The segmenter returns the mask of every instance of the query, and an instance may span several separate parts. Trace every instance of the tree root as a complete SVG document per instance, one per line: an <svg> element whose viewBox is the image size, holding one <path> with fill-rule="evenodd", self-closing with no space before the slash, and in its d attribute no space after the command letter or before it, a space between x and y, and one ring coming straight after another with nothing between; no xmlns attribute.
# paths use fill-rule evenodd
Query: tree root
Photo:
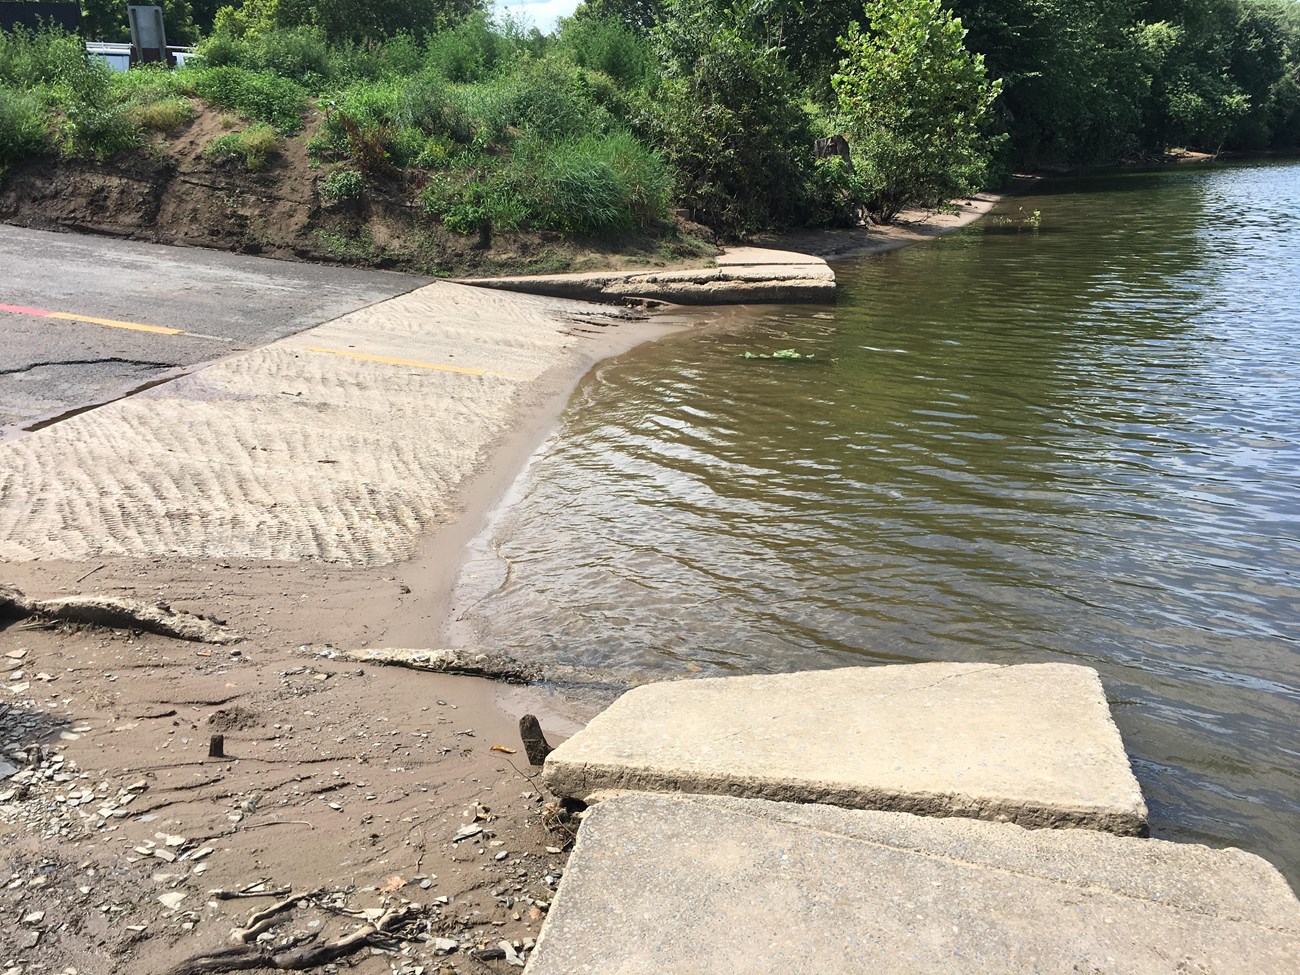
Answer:
<svg viewBox="0 0 1300 975"><path fill-rule="evenodd" d="M319 944L306 943L306 939L295 939L275 947L247 944L193 956L168 971L165 975L218 975L222 973L263 968L288 971L306 970L329 963L366 947L386 942L390 931L420 912L414 905L389 910L374 921L364 925L352 933L332 941ZM264 916L277 909L285 909L284 904L296 903L314 894L303 894L258 913Z"/></svg>

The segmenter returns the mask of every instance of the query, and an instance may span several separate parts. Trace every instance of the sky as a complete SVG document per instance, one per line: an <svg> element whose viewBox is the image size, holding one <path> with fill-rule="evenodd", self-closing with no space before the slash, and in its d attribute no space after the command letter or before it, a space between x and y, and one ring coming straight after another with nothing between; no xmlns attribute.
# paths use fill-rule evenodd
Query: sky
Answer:
<svg viewBox="0 0 1300 975"><path fill-rule="evenodd" d="M559 18L569 16L582 0L495 0L495 6L497 10L532 23L545 33L553 29Z"/></svg>

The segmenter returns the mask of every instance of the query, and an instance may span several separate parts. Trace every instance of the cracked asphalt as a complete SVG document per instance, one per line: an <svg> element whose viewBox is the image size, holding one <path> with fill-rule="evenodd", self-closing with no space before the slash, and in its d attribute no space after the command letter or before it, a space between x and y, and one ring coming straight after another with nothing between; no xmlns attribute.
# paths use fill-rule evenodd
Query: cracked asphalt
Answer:
<svg viewBox="0 0 1300 975"><path fill-rule="evenodd" d="M260 346L425 284L427 279L393 273L293 263L219 252L0 226L0 436L14 435L67 414L117 399L148 385L177 376L232 353Z"/></svg>

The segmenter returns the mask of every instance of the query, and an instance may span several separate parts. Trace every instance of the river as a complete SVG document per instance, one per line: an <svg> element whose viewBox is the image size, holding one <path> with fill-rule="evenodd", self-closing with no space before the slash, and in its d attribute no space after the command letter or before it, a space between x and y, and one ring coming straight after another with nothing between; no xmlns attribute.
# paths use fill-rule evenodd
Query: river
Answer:
<svg viewBox="0 0 1300 975"><path fill-rule="evenodd" d="M581 664L623 675L715 675L932 660L1083 663L1099 670L1151 811L1154 836L1244 848L1267 858L1300 884L1300 164L1292 163L1132 172L1050 182L1004 202L986 219L932 243L836 264L841 299L835 307L757 307L707 313L698 327L601 365L588 379L464 567L460 601L479 646L532 659ZM790 348L811 360L747 359Z"/></svg>

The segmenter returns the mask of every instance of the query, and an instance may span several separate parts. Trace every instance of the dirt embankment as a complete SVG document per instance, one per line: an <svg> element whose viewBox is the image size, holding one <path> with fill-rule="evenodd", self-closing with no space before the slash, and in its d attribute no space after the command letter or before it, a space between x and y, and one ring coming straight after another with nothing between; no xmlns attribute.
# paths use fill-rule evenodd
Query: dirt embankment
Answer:
<svg viewBox="0 0 1300 975"><path fill-rule="evenodd" d="M716 252L708 229L680 221L659 233L639 233L603 242L572 240L553 233L492 234L490 241L449 231L422 209L419 197L425 175L414 170L369 180L361 198L337 201L321 198L320 185L337 166L314 164L306 146L323 121L319 111L309 110L303 132L283 139L263 171L248 172L236 157L214 158L206 154L215 139L244 127L237 119L196 103L193 119L166 136L156 136L141 150L122 153L103 162L43 156L12 168L0 184L0 222L39 229L75 231L167 244L207 247L284 259L391 269L438 276L481 276L602 269L676 267L699 263Z"/></svg>

